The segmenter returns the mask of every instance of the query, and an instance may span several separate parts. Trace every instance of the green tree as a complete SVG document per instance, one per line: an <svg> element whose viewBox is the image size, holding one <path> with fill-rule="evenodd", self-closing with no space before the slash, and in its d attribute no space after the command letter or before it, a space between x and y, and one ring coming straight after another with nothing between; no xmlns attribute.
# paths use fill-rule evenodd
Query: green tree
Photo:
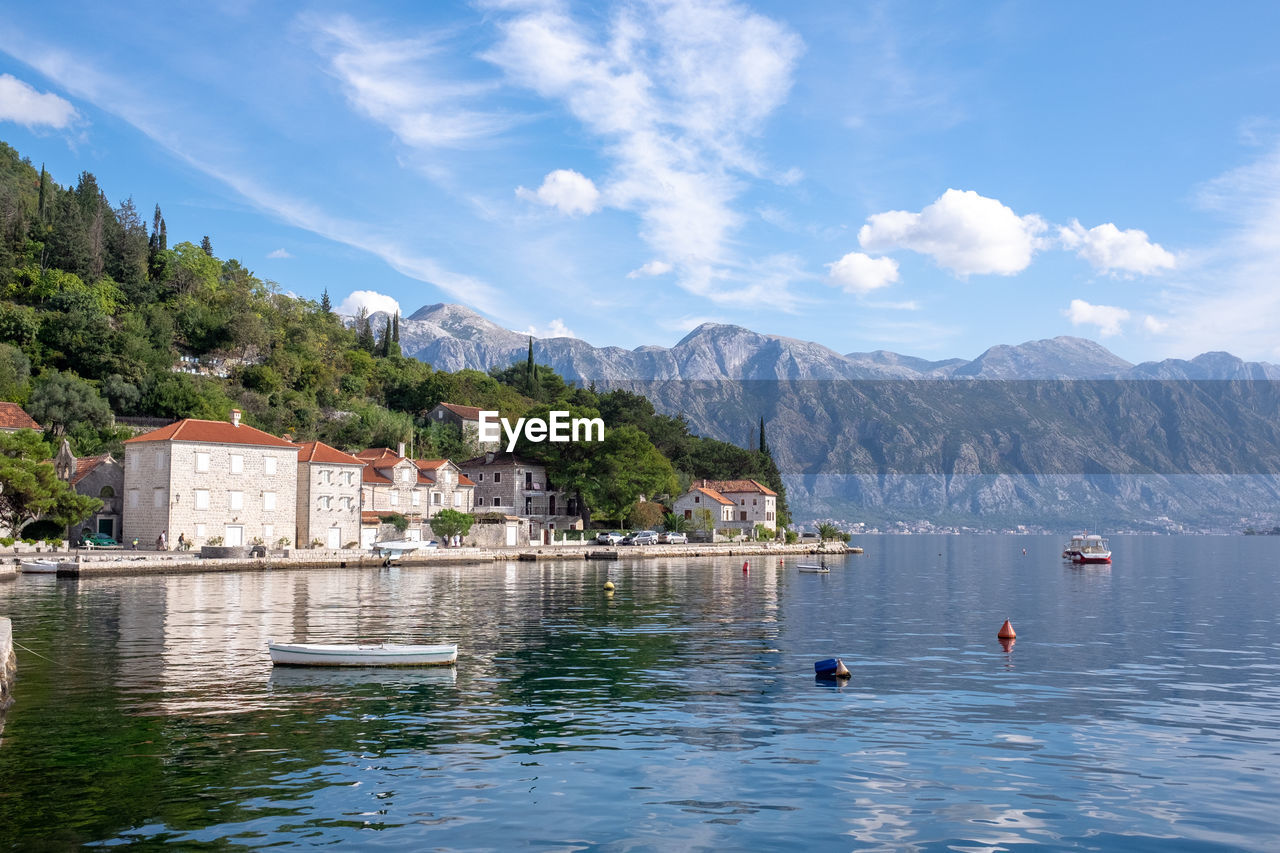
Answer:
<svg viewBox="0 0 1280 853"><path fill-rule="evenodd" d="M430 523L431 528L436 535L447 541L454 536L466 536L469 532L475 519L473 515L450 509L443 509L438 514L431 518Z"/></svg>
<svg viewBox="0 0 1280 853"><path fill-rule="evenodd" d="M326 287L323 292L320 304L320 310L326 315L332 314L332 308L330 298Z"/></svg>
<svg viewBox="0 0 1280 853"><path fill-rule="evenodd" d="M660 525L667 514L663 505L655 501L645 500L636 502L627 515L627 525L634 529L655 529Z"/></svg>
<svg viewBox="0 0 1280 853"><path fill-rule="evenodd" d="M27 408L32 417L56 437L65 436L72 425L85 424L100 430L109 428L115 423L110 407L93 385L71 374L54 371L42 374L35 382Z"/></svg>
<svg viewBox="0 0 1280 853"><path fill-rule="evenodd" d="M0 496L0 526L6 527L16 535L28 523L45 516L63 526L74 525L98 510L103 505L100 500L79 495L66 483L58 478L51 462L48 448L39 434L32 430L20 430L13 433L0 432L0 483L4 484Z"/></svg>
<svg viewBox="0 0 1280 853"><path fill-rule="evenodd" d="M676 533L684 533L688 532L689 526L689 520L682 515L672 512L668 512L663 516L662 525L666 531Z"/></svg>
<svg viewBox="0 0 1280 853"><path fill-rule="evenodd" d="M213 257L213 251L211 241L208 235L202 236L200 247L208 257Z"/></svg>
<svg viewBox="0 0 1280 853"><path fill-rule="evenodd" d="M27 356L19 349L8 344L0 343L0 400L21 403L26 402L30 391L30 362Z"/></svg>

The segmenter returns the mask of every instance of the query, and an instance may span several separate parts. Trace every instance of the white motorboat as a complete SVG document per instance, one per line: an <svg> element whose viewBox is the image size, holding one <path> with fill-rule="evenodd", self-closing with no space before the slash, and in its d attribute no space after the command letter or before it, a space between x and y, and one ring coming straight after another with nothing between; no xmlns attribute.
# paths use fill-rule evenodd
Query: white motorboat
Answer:
<svg viewBox="0 0 1280 853"><path fill-rule="evenodd" d="M375 556L385 557L389 560L396 560L406 555L417 551L438 549L438 543L434 540L387 540L373 543L370 547Z"/></svg>
<svg viewBox="0 0 1280 853"><path fill-rule="evenodd" d="M801 563L797 565L798 571L806 573L829 573L830 569L824 564Z"/></svg>
<svg viewBox="0 0 1280 853"><path fill-rule="evenodd" d="M351 644L282 644L268 641L268 648L273 664L296 666L349 666L366 667L389 666L426 666L455 664L457 657L457 644L412 645L390 644L365 645Z"/></svg>
<svg viewBox="0 0 1280 853"><path fill-rule="evenodd" d="M1084 538L1084 543L1079 553L1072 557L1073 562L1083 564L1110 564L1112 552L1109 547L1108 540L1096 534L1090 534Z"/></svg>
<svg viewBox="0 0 1280 853"><path fill-rule="evenodd" d="M56 560L38 559L26 559L21 561L20 568L22 573L45 574L56 574L58 570L58 563Z"/></svg>
<svg viewBox="0 0 1280 853"><path fill-rule="evenodd" d="M1075 560L1084 546L1085 540L1085 534L1073 534L1070 541L1064 548L1062 555L1064 559Z"/></svg>

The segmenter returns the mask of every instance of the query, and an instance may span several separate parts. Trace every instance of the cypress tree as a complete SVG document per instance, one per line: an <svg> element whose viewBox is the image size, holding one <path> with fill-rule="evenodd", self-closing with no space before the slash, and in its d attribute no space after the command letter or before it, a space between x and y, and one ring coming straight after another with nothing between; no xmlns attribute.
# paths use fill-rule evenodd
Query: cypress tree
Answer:
<svg viewBox="0 0 1280 853"><path fill-rule="evenodd" d="M326 288L323 292L320 307L323 313L327 315L332 314L332 308L330 298Z"/></svg>
<svg viewBox="0 0 1280 853"><path fill-rule="evenodd" d="M537 390L536 367L534 360L532 344L532 337L528 337L528 351L526 365L526 382L529 396L536 399L537 395Z"/></svg>
<svg viewBox="0 0 1280 853"><path fill-rule="evenodd" d="M42 223L47 222L48 218L48 204L47 187L49 180L49 176L42 162L39 185L38 208L38 217Z"/></svg>
<svg viewBox="0 0 1280 853"><path fill-rule="evenodd" d="M213 256L211 241L208 235L202 237L201 248L209 258Z"/></svg>

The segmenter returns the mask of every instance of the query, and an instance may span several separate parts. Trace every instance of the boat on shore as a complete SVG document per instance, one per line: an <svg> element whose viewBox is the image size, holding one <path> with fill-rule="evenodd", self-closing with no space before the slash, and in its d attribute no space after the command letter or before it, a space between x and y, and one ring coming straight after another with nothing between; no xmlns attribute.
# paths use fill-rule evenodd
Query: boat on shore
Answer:
<svg viewBox="0 0 1280 853"><path fill-rule="evenodd" d="M1078 554L1072 556L1072 562L1080 564L1110 564L1112 553L1109 546L1108 540L1095 533L1084 537L1084 542Z"/></svg>
<svg viewBox="0 0 1280 853"><path fill-rule="evenodd" d="M56 574L58 570L58 561L54 560L40 559L26 559L21 561L20 567L21 573L42 574Z"/></svg>
<svg viewBox="0 0 1280 853"><path fill-rule="evenodd" d="M455 664L457 657L457 644L408 645L383 643L375 645L343 644L285 644L268 641L268 648L273 665L343 667L439 666Z"/></svg>

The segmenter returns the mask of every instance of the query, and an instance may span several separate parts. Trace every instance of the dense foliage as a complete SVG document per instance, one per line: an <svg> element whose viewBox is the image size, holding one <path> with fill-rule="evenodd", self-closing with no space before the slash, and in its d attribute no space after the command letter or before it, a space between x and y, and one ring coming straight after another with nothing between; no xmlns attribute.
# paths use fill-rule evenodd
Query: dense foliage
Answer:
<svg viewBox="0 0 1280 853"><path fill-rule="evenodd" d="M624 520L639 496L670 499L697 478L757 478L782 494L781 479L763 443L754 451L692 435L684 418L657 414L648 399L623 391L600 392L571 385L530 358L489 375L468 369L451 374L399 354L399 318L359 315L350 326L332 311L327 291L319 302L290 296L236 261L217 258L210 238L169 246L167 226L158 204L148 225L131 198L113 206L91 173L82 173L74 186L63 187L0 141L0 399L21 403L54 435L67 434L77 454L119 452L126 433L115 426L113 416L226 419L233 407L243 410L245 422L274 434L320 440L347 451L406 442L418 457L464 457L470 453L459 431L428 422L426 415L440 401L497 410L510 419L561 407L606 421L605 446L531 445L519 449L550 464L554 484L577 494L599 517Z"/></svg>

